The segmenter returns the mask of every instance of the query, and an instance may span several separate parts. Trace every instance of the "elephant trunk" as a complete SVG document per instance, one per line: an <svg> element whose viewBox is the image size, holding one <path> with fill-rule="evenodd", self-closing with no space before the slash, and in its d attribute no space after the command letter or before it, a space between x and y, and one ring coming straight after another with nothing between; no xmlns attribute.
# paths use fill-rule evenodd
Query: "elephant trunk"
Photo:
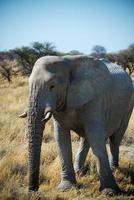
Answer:
<svg viewBox="0 0 134 200"><path fill-rule="evenodd" d="M28 148L29 156L28 154L29 166L28 164L29 170L29 191L37 191L39 187L39 176L40 158L41 150L42 138L44 126L41 120L43 119L44 113L37 105L35 99L31 98L30 99L29 103L28 120Z"/></svg>

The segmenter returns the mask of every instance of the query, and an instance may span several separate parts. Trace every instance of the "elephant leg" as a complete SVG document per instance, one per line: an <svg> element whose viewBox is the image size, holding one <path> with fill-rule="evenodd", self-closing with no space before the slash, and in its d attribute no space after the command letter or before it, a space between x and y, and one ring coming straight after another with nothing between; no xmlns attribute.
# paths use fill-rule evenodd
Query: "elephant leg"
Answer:
<svg viewBox="0 0 134 200"><path fill-rule="evenodd" d="M94 155L96 156L97 160L97 171L99 175L100 181L100 191L104 192L105 194L109 195L112 193L114 194L120 192L120 190L117 184L116 183L115 179L113 175L110 167L107 153L106 146L105 134L102 128L101 127L97 127L97 125L96 124L97 129L95 131L95 127L86 130L86 134L92 150ZM110 188L110 192L109 190Z"/></svg>
<svg viewBox="0 0 134 200"><path fill-rule="evenodd" d="M69 189L76 184L75 172L74 171L72 159L72 154L71 137L70 132L66 130L61 126L60 125L57 121L54 121L55 133L55 138L57 142L58 145L59 155L61 163L61 182L58 187L58 188L64 191L64 190Z"/></svg>
<svg viewBox="0 0 134 200"><path fill-rule="evenodd" d="M127 128L130 117L132 111L131 110L128 112L128 116L127 113L124 118L123 118L117 131L109 138L110 140L109 144L110 144L111 157L110 164L112 171L114 171L119 165L119 147L123 137Z"/></svg>
<svg viewBox="0 0 134 200"><path fill-rule="evenodd" d="M88 152L90 147L86 139L82 137L80 139L78 150L77 152L75 161L74 166L75 172L79 174L83 173L84 169L84 165Z"/></svg>
<svg viewBox="0 0 134 200"><path fill-rule="evenodd" d="M115 170L119 165L119 144L116 140L116 139L115 135L112 135L109 139L111 140L109 142L111 154L110 165L112 171L116 171Z"/></svg>

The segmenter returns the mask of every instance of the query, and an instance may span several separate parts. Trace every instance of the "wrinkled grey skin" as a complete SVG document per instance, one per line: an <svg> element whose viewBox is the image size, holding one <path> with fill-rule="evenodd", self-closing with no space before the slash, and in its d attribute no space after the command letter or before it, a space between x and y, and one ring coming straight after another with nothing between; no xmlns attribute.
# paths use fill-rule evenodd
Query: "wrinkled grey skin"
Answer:
<svg viewBox="0 0 134 200"><path fill-rule="evenodd" d="M112 173L111 168L118 166L119 148L120 143L128 124L129 119L133 108L133 87L132 82L127 73L120 68L106 60L96 60L87 56L66 56L62 57L52 56L49 56L38 59L34 66L32 73L29 79L29 88L30 86L29 97L28 124L29 154L29 190L38 190L39 184L39 175L40 155L43 131L45 124L53 114L55 137L58 144L59 153L61 162L61 182L59 186L60 189L64 190L69 188L76 184L75 171L78 172L83 166L90 146L97 159L97 169L100 180L100 191L106 191L110 188L112 191L119 192L119 188ZM70 131L71 129L81 136L81 139L74 166L73 167ZM110 164L109 163L106 148L106 142L109 137L110 141L110 146L112 157Z"/></svg>

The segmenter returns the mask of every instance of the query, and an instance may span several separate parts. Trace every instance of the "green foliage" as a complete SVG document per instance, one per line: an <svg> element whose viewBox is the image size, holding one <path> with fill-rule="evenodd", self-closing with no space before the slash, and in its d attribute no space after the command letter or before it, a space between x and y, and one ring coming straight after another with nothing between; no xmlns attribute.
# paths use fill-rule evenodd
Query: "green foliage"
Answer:
<svg viewBox="0 0 134 200"><path fill-rule="evenodd" d="M14 60L17 61L18 65L18 72L24 75L30 75L31 72L34 64L37 59L43 56L50 55L56 55L60 56L68 54L71 55L80 55L84 54L82 53L77 50L73 50L67 53L59 52L56 49L55 45L52 44L54 43L48 42L43 42L45 43L37 42L33 42L30 46L26 46L7 51L0 52L0 70L1 76L5 78L9 81L9 73L11 78L11 74L9 69L10 67L5 66L5 60L9 62ZM134 72L134 43L127 48L127 49L119 51L118 53L107 53L106 48L100 45L97 45L93 46L92 51L90 55L96 58L108 58L110 61L115 62L123 67L125 70L128 69L130 75Z"/></svg>
<svg viewBox="0 0 134 200"><path fill-rule="evenodd" d="M120 65L125 69L123 70L128 70L130 75L131 74L134 72L134 43L130 45L127 49L119 51L118 53L107 53L105 47L99 45L95 45L92 49L92 53L90 55L96 58L106 58L110 60L112 62L114 62Z"/></svg>
<svg viewBox="0 0 134 200"><path fill-rule="evenodd" d="M124 68L124 70L128 69L129 70L129 74L132 74L134 71L134 44L131 44L127 49L123 50L122 50L119 52L115 54L107 54L106 57L113 62L115 62L120 65Z"/></svg>
<svg viewBox="0 0 134 200"><path fill-rule="evenodd" d="M55 50L56 48L52 43L48 42L42 43L38 42L34 42L33 44L32 42L32 47L35 52L39 58L40 57L46 55L57 55L58 54L56 50Z"/></svg>
<svg viewBox="0 0 134 200"><path fill-rule="evenodd" d="M58 53L55 49L55 47L52 43L48 42L42 43L38 42L34 42L30 47L24 46L26 47L17 48L13 50L12 49L12 54L16 55L16 58L19 64L20 64L21 72L25 75L29 75L31 72L34 64L36 60L42 56L49 55L58 55Z"/></svg>
<svg viewBox="0 0 134 200"><path fill-rule="evenodd" d="M82 53L77 50L72 50L66 54L71 55L82 55L84 53Z"/></svg>
<svg viewBox="0 0 134 200"><path fill-rule="evenodd" d="M7 61L6 60L2 62L0 62L0 73L1 77L2 77L8 81L10 85L11 79L11 75L12 75L11 71L11 67Z"/></svg>
<svg viewBox="0 0 134 200"><path fill-rule="evenodd" d="M102 58L103 57L104 58L106 54L106 50L105 47L104 47L100 45L95 45L92 49L91 57L92 56L98 58Z"/></svg>
<svg viewBox="0 0 134 200"><path fill-rule="evenodd" d="M37 55L36 55L34 50L29 47L24 47L20 48L17 48L12 51L17 55L17 60L21 69L21 72L26 75L29 75L31 72L34 64L37 59Z"/></svg>

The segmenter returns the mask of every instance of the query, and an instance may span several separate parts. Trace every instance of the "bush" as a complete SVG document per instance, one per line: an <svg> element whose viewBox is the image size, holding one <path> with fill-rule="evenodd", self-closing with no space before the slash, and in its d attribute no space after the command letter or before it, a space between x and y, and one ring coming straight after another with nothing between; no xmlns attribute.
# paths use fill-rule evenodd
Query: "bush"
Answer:
<svg viewBox="0 0 134 200"><path fill-rule="evenodd" d="M6 60L2 62L0 62L0 75L9 82L10 85L11 79L11 75L12 75L11 71L11 67L7 61Z"/></svg>

